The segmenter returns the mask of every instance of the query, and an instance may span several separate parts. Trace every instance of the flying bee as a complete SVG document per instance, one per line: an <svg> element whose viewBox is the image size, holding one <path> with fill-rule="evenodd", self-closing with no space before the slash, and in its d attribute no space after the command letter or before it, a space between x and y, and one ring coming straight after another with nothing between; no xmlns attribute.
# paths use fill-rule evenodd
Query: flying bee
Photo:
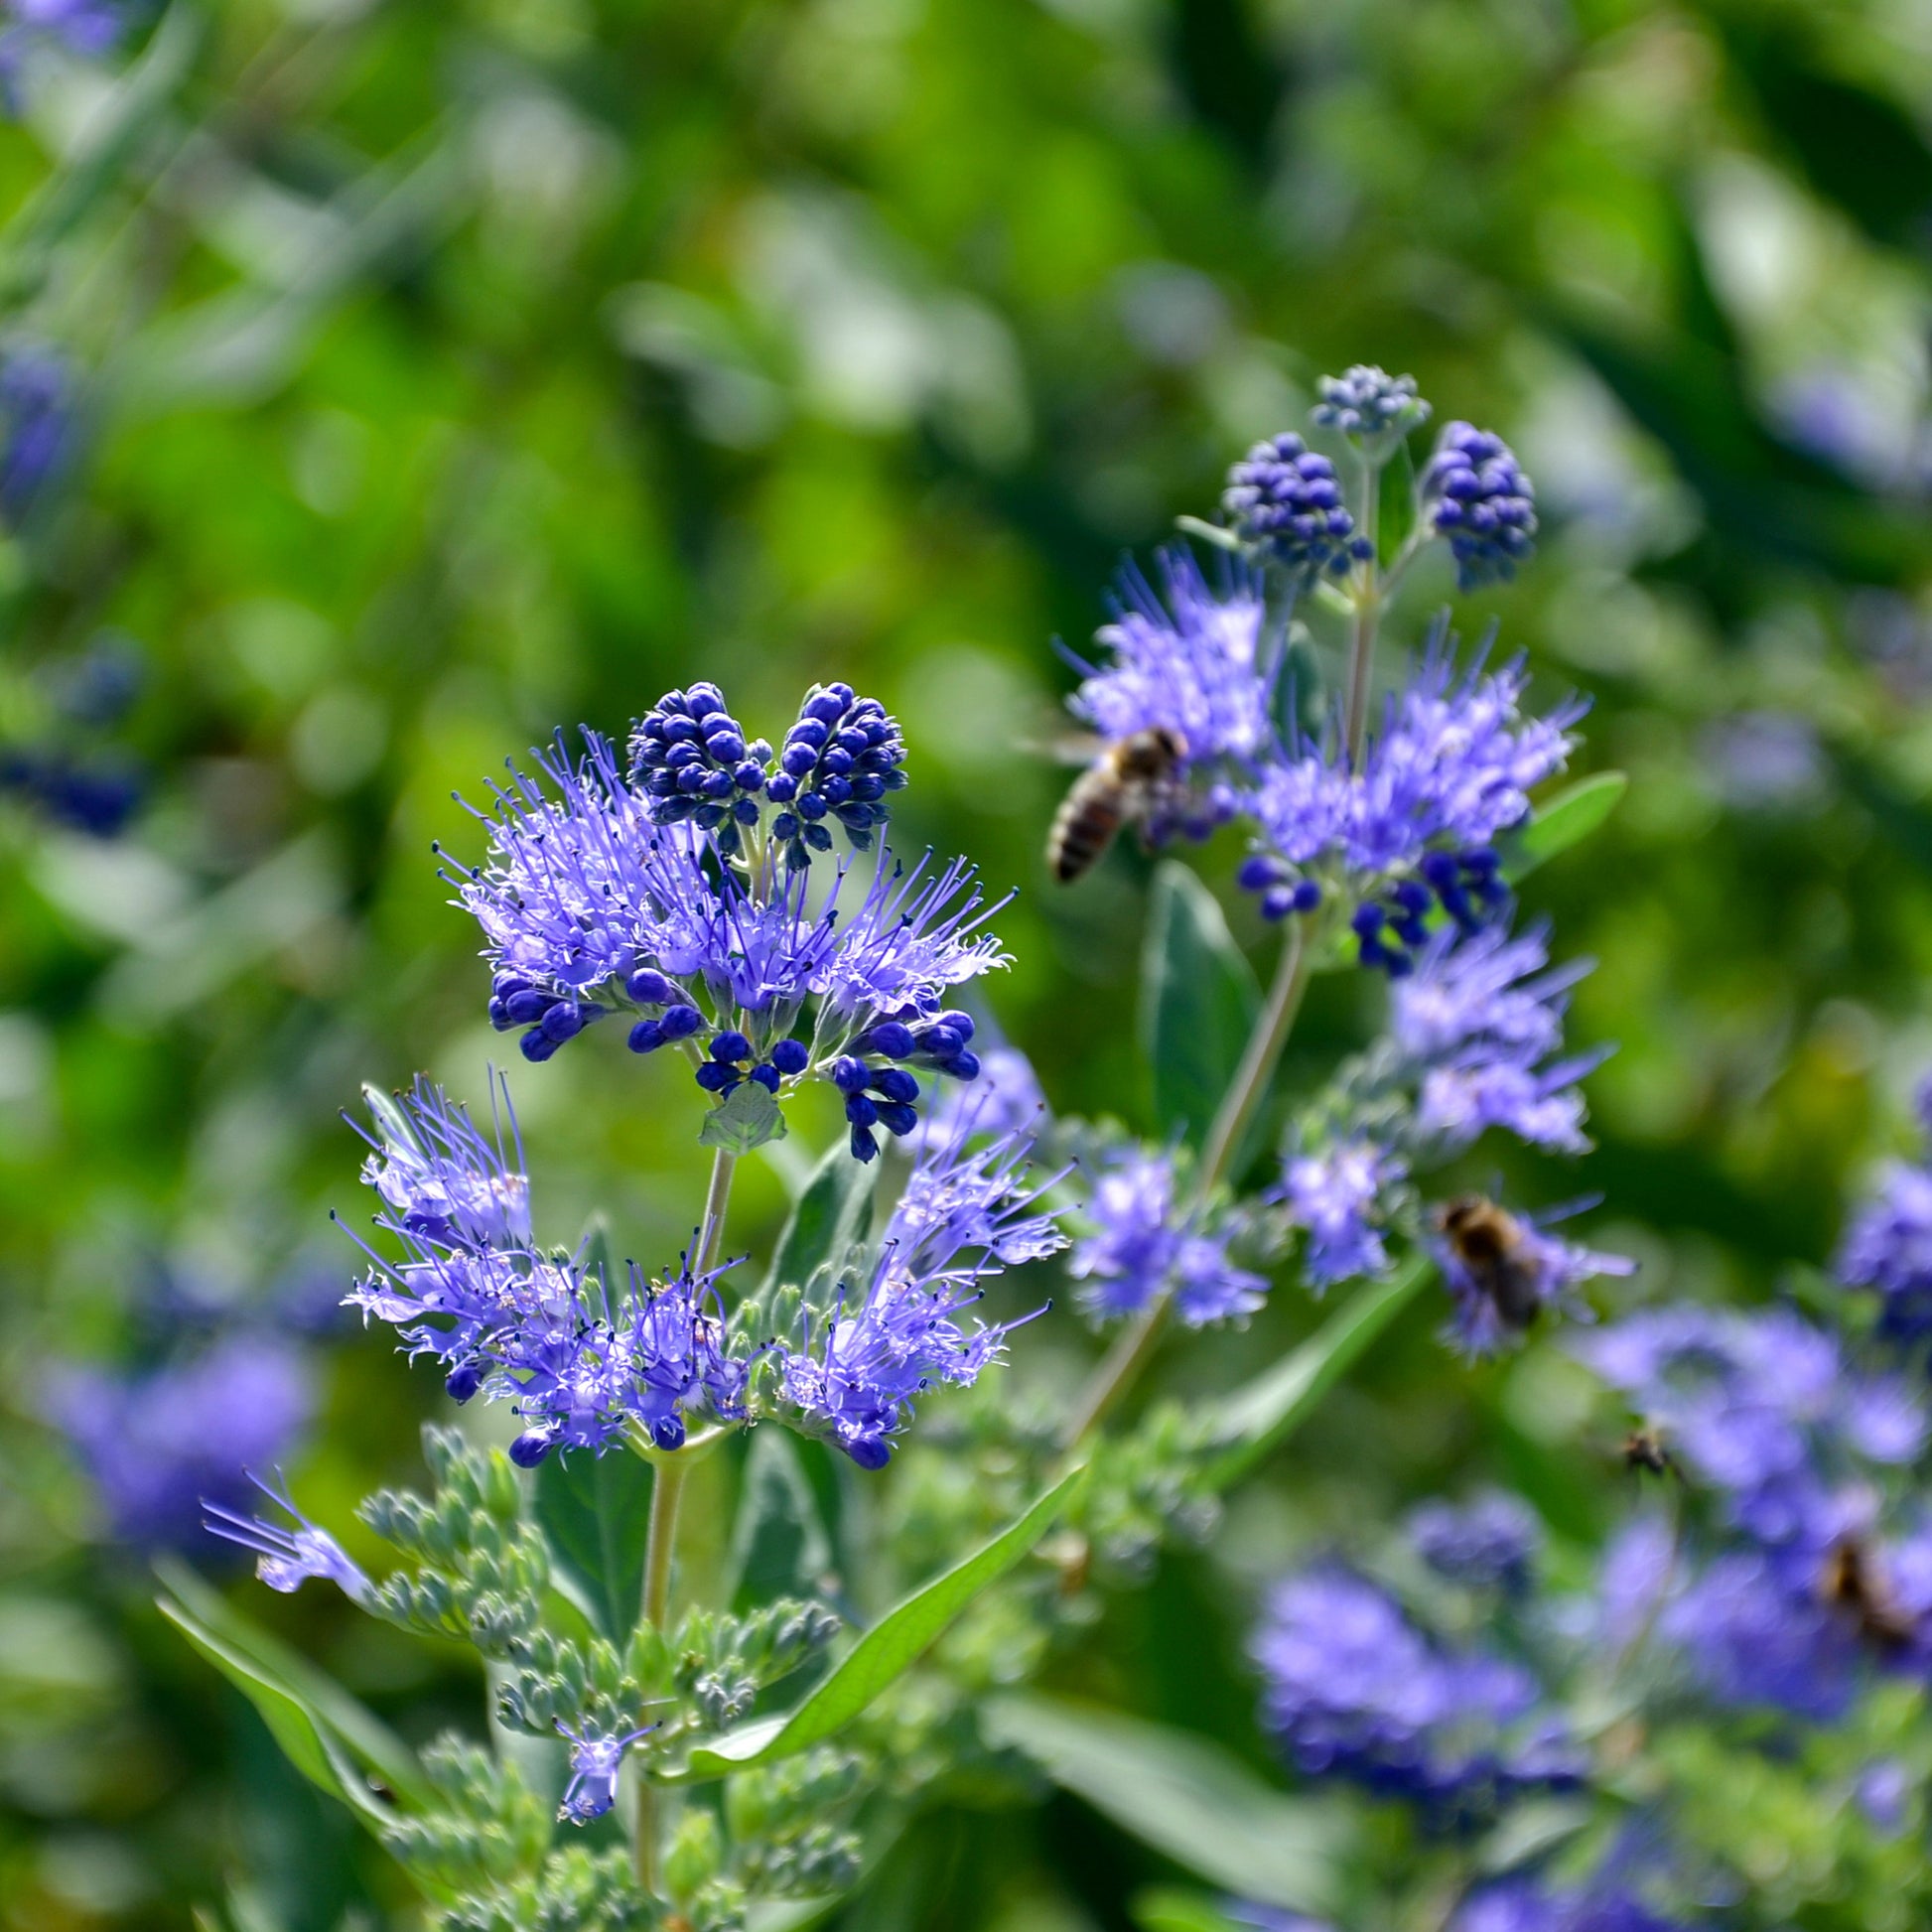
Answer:
<svg viewBox="0 0 1932 1932"><path fill-rule="evenodd" d="M1819 1597L1829 1606L1848 1612L1860 1635L1883 1650L1897 1650L1909 1644L1918 1633L1917 1619L1895 1598L1865 1545L1856 1537L1845 1537L1834 1545L1818 1582Z"/></svg>
<svg viewBox="0 0 1932 1932"><path fill-rule="evenodd" d="M1085 875L1103 856L1126 823L1145 828L1178 794L1177 776L1187 754L1185 738L1172 727L1154 726L1107 744L1071 786L1052 823L1046 847L1047 864L1057 882L1068 885Z"/></svg>
<svg viewBox="0 0 1932 1932"><path fill-rule="evenodd" d="M1483 1195L1466 1195L1440 1206L1436 1213L1436 1224L1455 1258L1480 1292L1489 1300L1503 1325L1516 1333L1528 1329L1541 1310L1544 1298L1534 1253L1527 1239L1528 1230L1520 1220Z"/></svg>
<svg viewBox="0 0 1932 1932"><path fill-rule="evenodd" d="M1630 1431L1621 1446L1620 1453L1625 1466L1634 1471L1642 1471L1661 1476L1681 1473L1674 1455L1666 1444L1662 1431L1654 1425L1646 1425Z"/></svg>

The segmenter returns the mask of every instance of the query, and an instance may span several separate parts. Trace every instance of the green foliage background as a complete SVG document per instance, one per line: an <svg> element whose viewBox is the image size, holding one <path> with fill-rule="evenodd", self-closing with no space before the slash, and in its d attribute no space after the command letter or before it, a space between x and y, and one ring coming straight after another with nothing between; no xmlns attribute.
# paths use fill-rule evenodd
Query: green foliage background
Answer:
<svg viewBox="0 0 1932 1932"><path fill-rule="evenodd" d="M966 852L1022 896L1000 923L1017 959L996 1008L1061 1107L1153 1124L1132 1025L1149 867L1127 851L1073 892L1050 887L1038 851L1064 773L1039 755L1073 675L1049 645L1090 635L1113 564L1211 504L1227 462L1305 407L1315 375L1360 358L1415 372L1439 411L1502 429L1540 484L1548 540L1518 590L1463 602L1457 621L1529 650L1542 689L1594 694L1586 760L1632 773L1620 814L1527 892L1598 970L1578 995L1575 1037L1621 1044L1591 1085L1599 1147L1585 1171L1520 1169L1530 1199L1602 1191L1601 1237L1643 1259L1633 1296L1757 1299L1829 1255L1847 1186L1903 1133L1910 1082L1932 1058L1932 683L1928 263L1932 229L1932 33L1921 9L1869 0L1669 6L1589 0L239 0L178 4L129 50L152 94L96 190L63 205L50 175L99 135L112 69L52 72L0 133L0 246L18 334L63 345L88 372L85 456L0 548L0 736L49 731L48 670L109 625L141 640L151 676L125 736L153 774L153 801L125 840L92 842L10 807L0 826L0 1927L181 1926L212 1900L240 1931L390 1923L397 1883L281 1763L263 1728L154 1617L140 1571L97 1541L86 1488L38 1412L50 1359L124 1357L131 1312L159 1261L246 1300L300 1268L348 1269L325 1210L360 1211L343 1106L423 1066L475 1100L491 1053L474 931L437 881L433 842L474 857L473 799L503 758L579 719L616 731L667 684L716 677L754 728L776 730L812 678L845 676L900 714L913 751L897 842ZM1333 1399L1205 1559L1172 1562L1097 1634L1076 1681L1265 1762L1238 1649L1255 1583L1294 1546L1485 1471L1519 1483L1580 1550L1615 1499L1578 1390L1547 1348L1476 1373L1451 1365L1421 1317ZM602 1203L627 1253L670 1255L694 1221L703 1180L684 1081L602 1043L512 1075L546 1221L567 1232ZM927 1825L845 1923L1032 1931L1117 1925L1161 1862L1065 1798ZM313 1512L340 1525L362 1488L414 1466L416 1427L441 1401L374 1333L333 1347L324 1419L295 1475ZM315 1593L265 1610L413 1736L482 1706L463 1662L343 1617ZM1799 1793L1725 1788L1712 1797L1728 1830L1788 1848L1836 1828ZM1365 1032L1375 988L1344 977L1321 986L1289 1075ZM1884 1924L1892 1876L1840 1859L1804 1923ZM1736 723L1766 713L1811 720L1814 755L1781 791ZM1201 1381L1307 1324L1287 1308L1176 1362ZM784 1176L749 1163L735 1240L776 1231ZM1063 1312L1023 1350L1047 1386L1085 1345ZM1412 640L1449 588L1446 572L1410 584L1393 627Z"/></svg>

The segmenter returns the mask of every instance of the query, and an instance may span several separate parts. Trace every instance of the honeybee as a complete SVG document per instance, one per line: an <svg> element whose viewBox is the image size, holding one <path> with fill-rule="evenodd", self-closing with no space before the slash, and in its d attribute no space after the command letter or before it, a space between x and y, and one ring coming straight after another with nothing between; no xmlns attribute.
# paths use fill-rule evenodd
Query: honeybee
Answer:
<svg viewBox="0 0 1932 1932"><path fill-rule="evenodd" d="M1846 1537L1833 1547L1819 1581L1819 1595L1827 1605L1848 1611L1861 1635L1881 1649L1896 1650L1911 1642L1917 1633L1917 1620L1894 1597L1864 1545L1856 1537Z"/></svg>
<svg viewBox="0 0 1932 1932"><path fill-rule="evenodd" d="M1543 1297L1536 1267L1527 1246L1525 1224L1494 1202L1480 1195L1467 1195L1440 1206L1436 1215L1437 1226L1466 1273L1492 1304L1503 1326L1518 1332L1528 1329L1541 1310Z"/></svg>
<svg viewBox="0 0 1932 1932"><path fill-rule="evenodd" d="M1176 771L1186 757L1186 743L1179 731L1157 725L1108 744L1072 784L1051 825L1046 848L1047 863L1056 881L1067 885L1081 878L1101 859L1125 823L1145 826L1173 791Z"/></svg>
<svg viewBox="0 0 1932 1932"><path fill-rule="evenodd" d="M1653 1425L1645 1425L1630 1432L1622 1443L1620 1453L1625 1466L1634 1471L1645 1471L1660 1476L1680 1473L1676 1459L1667 1446L1661 1430Z"/></svg>

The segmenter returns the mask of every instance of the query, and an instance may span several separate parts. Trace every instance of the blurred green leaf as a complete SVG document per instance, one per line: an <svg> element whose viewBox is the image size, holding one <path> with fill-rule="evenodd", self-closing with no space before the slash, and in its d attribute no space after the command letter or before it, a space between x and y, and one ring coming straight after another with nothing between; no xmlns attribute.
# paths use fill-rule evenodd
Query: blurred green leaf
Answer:
<svg viewBox="0 0 1932 1932"><path fill-rule="evenodd" d="M733 1538L733 1572L736 1582L729 1598L739 1613L784 1596L810 1596L831 1565L831 1549L810 1484L789 1432L775 1426L755 1431L745 1465Z"/></svg>
<svg viewBox="0 0 1932 1932"><path fill-rule="evenodd" d="M1140 1035L1152 1073L1157 1134L1165 1136L1178 1129L1189 1146L1199 1148L1237 1068L1263 997L1252 968L1233 940L1218 902L1191 869L1169 859L1156 869L1143 966Z"/></svg>
<svg viewBox="0 0 1932 1932"><path fill-rule="evenodd" d="M1377 556L1384 567L1397 556L1415 528L1418 510L1415 466L1408 442L1404 440L1397 445L1381 474L1378 501Z"/></svg>
<svg viewBox="0 0 1932 1932"><path fill-rule="evenodd" d="M247 1660L306 1704L405 1805L414 1807L429 1803L430 1789L413 1750L349 1693L306 1657L254 1623L191 1568L174 1557L162 1557L155 1564L157 1574L184 1612L239 1656Z"/></svg>
<svg viewBox="0 0 1932 1932"><path fill-rule="evenodd" d="M778 1239L764 1283L765 1293L780 1286L805 1287L822 1264L838 1262L851 1246L867 1239L877 1176L872 1166L855 1160L842 1140L828 1150L788 1217Z"/></svg>
<svg viewBox="0 0 1932 1932"><path fill-rule="evenodd" d="M1170 1887L1160 1887L1141 1892L1129 1904L1136 1925L1146 1932L1245 1932L1220 1911L1215 1900L1205 1895Z"/></svg>
<svg viewBox="0 0 1932 1932"><path fill-rule="evenodd" d="M1932 876L1932 806L1907 791L1870 759L1841 744L1828 747L1831 759L1846 791L1869 813L1882 834L1905 859L1922 872Z"/></svg>
<svg viewBox="0 0 1932 1932"><path fill-rule="evenodd" d="M813 1693L791 1713L747 1726L710 1747L692 1751L688 1769L694 1778L718 1777L749 1764L790 1755L837 1732L913 1664L973 1599L1025 1558L1066 1507L1087 1474L1084 1463L1066 1473L1008 1528L957 1565L915 1591L874 1624Z"/></svg>
<svg viewBox="0 0 1932 1932"><path fill-rule="evenodd" d="M1590 775L1563 789L1536 809L1529 825L1506 834L1497 841L1508 879L1518 881L1597 830L1606 821L1628 788L1627 775L1619 771L1606 771Z"/></svg>
<svg viewBox="0 0 1932 1932"><path fill-rule="evenodd" d="M698 1136L700 1144L741 1156L786 1135L787 1125L776 1097L759 1082L747 1079L734 1088L719 1105L706 1113Z"/></svg>
<svg viewBox="0 0 1932 1932"><path fill-rule="evenodd" d="M616 1447L600 1456L583 1450L573 1455L551 1454L538 1467L535 1483L535 1517L577 1600L603 1634L621 1647L639 1620L653 1474L645 1460L625 1447Z"/></svg>
<svg viewBox="0 0 1932 1932"><path fill-rule="evenodd" d="M1218 1410L1223 1438L1231 1446L1207 1468L1206 1479L1213 1488L1224 1488L1248 1472L1307 1419L1333 1386L1400 1313L1434 1273L1434 1264L1425 1254L1409 1255L1389 1280L1359 1290L1311 1338L1224 1400Z"/></svg>
<svg viewBox="0 0 1932 1932"><path fill-rule="evenodd" d="M1342 1866L1353 1852L1354 1828L1347 1812L1331 1802L1285 1795L1266 1786L1219 1745L1204 1737L1058 1699L1027 1695L994 1698L981 1714L987 1741L1025 1751L1054 1781L1171 1860L1243 1897L1316 1914L1332 1910L1340 1896Z"/></svg>

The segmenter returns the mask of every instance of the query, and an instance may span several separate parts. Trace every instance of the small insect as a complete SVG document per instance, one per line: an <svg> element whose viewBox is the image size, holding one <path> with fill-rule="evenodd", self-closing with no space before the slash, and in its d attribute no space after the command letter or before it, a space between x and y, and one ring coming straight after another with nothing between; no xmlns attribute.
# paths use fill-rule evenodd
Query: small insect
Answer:
<svg viewBox="0 0 1932 1932"><path fill-rule="evenodd" d="M1625 1466L1634 1471L1644 1471L1661 1476L1681 1473L1675 1457L1665 1443L1662 1431L1654 1425L1647 1425L1630 1431L1621 1446L1620 1453Z"/></svg>
<svg viewBox="0 0 1932 1932"><path fill-rule="evenodd" d="M1467 1195L1439 1207L1436 1224L1465 1272L1491 1303L1505 1327L1520 1332L1529 1328L1544 1304L1535 1261L1527 1245L1525 1224L1494 1202L1480 1195Z"/></svg>
<svg viewBox="0 0 1932 1932"><path fill-rule="evenodd" d="M1896 1650L1910 1643L1918 1633L1917 1619L1894 1597L1866 1548L1857 1537L1846 1537L1833 1547L1819 1581L1819 1593L1824 1603L1850 1613L1860 1635L1883 1650Z"/></svg>
<svg viewBox="0 0 1932 1932"><path fill-rule="evenodd" d="M1186 742L1177 730L1156 725L1107 744L1071 786L1052 823L1046 849L1047 864L1057 882L1069 885L1083 876L1101 859L1123 826L1131 822L1144 828L1174 793L1177 770L1186 757Z"/></svg>

